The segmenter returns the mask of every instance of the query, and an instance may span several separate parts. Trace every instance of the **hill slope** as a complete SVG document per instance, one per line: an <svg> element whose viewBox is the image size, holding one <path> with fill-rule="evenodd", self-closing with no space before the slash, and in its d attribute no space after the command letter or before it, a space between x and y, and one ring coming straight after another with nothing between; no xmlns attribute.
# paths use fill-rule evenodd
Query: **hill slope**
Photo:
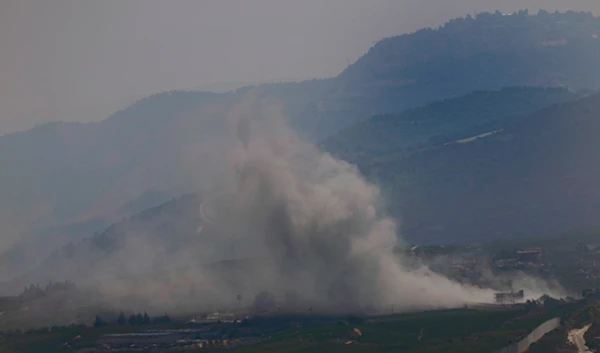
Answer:
<svg viewBox="0 0 600 353"><path fill-rule="evenodd" d="M531 114L550 105L576 99L582 95L563 88L514 87L495 91L479 91L460 97L432 103L426 106L399 113L375 116L350 126L322 142L322 147L329 152L346 160L363 166L385 160L399 159L421 150L501 129L509 122Z"/></svg>
<svg viewBox="0 0 600 353"><path fill-rule="evenodd" d="M600 141L597 137L600 132L600 95L594 95L580 100L550 107L528 117L507 123L501 132L467 142L450 144L434 149L416 152L404 159L392 159L361 166L364 171L381 182L394 214L402 217L404 234L411 240L417 242L433 242L476 241L538 233L548 233L597 226L600 203Z"/></svg>
<svg viewBox="0 0 600 353"><path fill-rule="evenodd" d="M196 191L195 170L204 142L218 138L226 123L224 118L227 111L248 89L222 94L191 92L174 92L156 95L143 100L99 123L51 123L23 132L0 137L0 230L2 234L0 249L5 249L23 234L32 234L30 241L50 227L84 222L94 218L110 223L128 214L126 205L148 193L169 197ZM499 89L505 86L532 85L565 85L576 88L596 88L600 86L597 63L600 59L600 20L591 14L568 13L504 16L497 14L481 14L474 18L457 19L436 30L429 29L380 41L363 57L336 78L295 83L270 84L262 86L264 96L283 101L292 126L312 139L327 136L359 119L383 112L394 113L440 99L462 95L475 90ZM543 102L536 101L531 109L540 107Z"/></svg>
<svg viewBox="0 0 600 353"><path fill-rule="evenodd" d="M24 262L6 263L1 254L18 240L20 251L26 251L21 243L30 243L53 232L52 227L98 219L110 223L145 208L152 207L173 196L196 191L195 169L201 162L202 145L218 138L227 127L226 116L233 105L240 100L250 87L233 92L220 94L201 92L169 92L148 97L98 123L72 123L60 122L45 124L24 132L0 136L0 230L3 236L0 240L0 280L4 272L23 267ZM299 83L266 84L260 87L262 97L283 102L285 112L292 120L300 114L306 105L328 89L330 80L313 80ZM58 246L65 245L56 238L56 245L51 240L42 259ZM72 237L90 236L89 231Z"/></svg>
<svg viewBox="0 0 600 353"><path fill-rule="evenodd" d="M460 96L476 90L494 90L509 86L550 86L565 85L575 89L600 87L600 72L596 63L600 57L600 19L589 13L553 13L541 12L534 16L529 16L525 10L511 16L505 16L498 12L494 14L483 13L474 18L469 16L452 20L438 29L424 29L411 34L387 38L376 43L367 53L338 76L331 91L308 108L306 119L316 127L315 134L325 136L359 119L378 114L397 112L446 98Z"/></svg>
<svg viewBox="0 0 600 353"><path fill-rule="evenodd" d="M202 227L203 223L199 212L201 200L198 195L186 195L147 210L114 224L93 236L74 241L56 251L40 265L8 284L3 285L4 289L18 290L29 283L45 283L52 281L72 280L84 285L97 284L105 279L132 278L137 276L156 275L176 269L197 268L201 264L241 257L253 248L247 244L229 242L225 237L216 237L209 227Z"/></svg>
<svg viewBox="0 0 600 353"><path fill-rule="evenodd" d="M565 85L575 88L600 88L600 77L596 63L600 60L600 19L588 14L572 13L527 15L523 12L517 15L487 14L453 20L437 30L425 29L412 34L388 38L379 42L365 55L334 79L263 85L264 95L283 100L292 125L300 132L314 138L326 136L359 119L383 112L394 113L440 99L462 95L475 90L499 89L506 86L531 85ZM148 191L171 192L185 182L181 180L174 181L171 171L180 169L182 158L190 144L212 135L223 113L245 90L236 93L216 94L192 92L178 92L157 95L141 101L100 123L88 124L56 123L44 125L25 132L0 137L0 221L6 233L17 234L22 225L34 225L39 228L61 224L67 220L81 221L117 208ZM163 163L160 169L149 167Z"/></svg>
<svg viewBox="0 0 600 353"><path fill-rule="evenodd" d="M596 136L600 129L600 94L579 100L552 106L530 116L515 118L499 115L502 131L469 142L433 145L429 148L396 155L403 158L377 158L378 152L370 159L366 152L363 157L368 163L358 165L370 177L380 182L393 214L401 219L402 234L410 241L418 243L490 240L494 238L545 232L554 232L598 224L596 213L600 211L600 185L596 178L599 173ZM57 252L34 270L12 283L18 288L29 283L68 279L80 282L106 277L133 276L182 267L188 268L212 261L251 256L254 246L252 237L237 238L233 241L214 232L203 222L199 196L185 196L123 220L90 239L73 243ZM551 93L564 98L568 90L512 89L491 93L492 97L512 97L508 100L493 100L505 105L506 111L516 111L520 105L510 106L516 91L531 94ZM433 105L436 109L452 114L452 110L442 106L454 106L464 98ZM489 93L481 92L467 97L488 97ZM468 114L478 113L474 108Z"/></svg>

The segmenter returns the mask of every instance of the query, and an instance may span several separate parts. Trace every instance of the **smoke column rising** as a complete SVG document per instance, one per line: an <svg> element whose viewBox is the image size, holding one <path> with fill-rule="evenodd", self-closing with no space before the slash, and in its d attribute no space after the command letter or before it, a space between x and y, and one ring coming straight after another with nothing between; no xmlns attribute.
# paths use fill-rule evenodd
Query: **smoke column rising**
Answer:
<svg viewBox="0 0 600 353"><path fill-rule="evenodd" d="M259 90L254 90L225 114L214 118L214 130L205 133L190 150L193 154L181 153L195 174L197 195L190 195L154 209L148 214L123 221L90 241L83 241L70 252L57 254L32 274L11 284L18 292L25 285L38 282L72 280L85 289L83 304L87 307L92 303L114 309L187 314L200 310L215 310L249 304L257 293L269 290L286 310L305 310L309 305L320 311L365 311L394 308L399 311L457 307L473 303L492 302L494 291L452 281L412 258L393 253L393 249L399 242L397 226L387 215L379 189L365 180L356 167L335 158L298 137L287 125L278 103L261 99ZM552 296L564 296L559 284L530 277L524 274L498 276L489 271L481 274L490 288L506 291L524 289L528 299L535 299L546 293ZM437 268L451 266L446 258L438 260ZM241 294L246 299L243 304L238 299Z"/></svg>
<svg viewBox="0 0 600 353"><path fill-rule="evenodd" d="M398 242L396 223L386 215L378 188L365 180L354 166L335 158L296 136L286 125L280 109L276 104L260 100L260 91L251 91L243 102L234 108L228 118L232 139L225 157L226 166L220 175L218 184L211 187L202 206L202 216L221 236L248 238L259 244L259 256L271 263L274 270L265 283L275 293L293 293L311 304L337 306L348 308L391 305L401 308L453 307L468 303L490 301L493 292L458 284L423 267L417 270L408 270L397 262L392 250Z"/></svg>

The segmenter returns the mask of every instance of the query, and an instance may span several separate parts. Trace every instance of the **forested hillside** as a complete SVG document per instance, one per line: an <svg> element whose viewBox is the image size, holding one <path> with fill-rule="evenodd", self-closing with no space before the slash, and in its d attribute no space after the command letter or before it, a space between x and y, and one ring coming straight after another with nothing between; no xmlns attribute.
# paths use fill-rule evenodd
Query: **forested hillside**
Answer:
<svg viewBox="0 0 600 353"><path fill-rule="evenodd" d="M600 209L600 157L597 152L600 148L598 136L600 132L600 95L593 95L581 100L552 106L525 118L510 122L498 133L463 143L453 143L434 149L419 151L404 159L390 159L362 166L363 171L381 184L391 206L392 213L402 219L403 232L412 241L423 242L487 241L496 238L548 233L597 226Z"/></svg>
<svg viewBox="0 0 600 353"><path fill-rule="evenodd" d="M533 113L550 105L575 99L582 95L564 88L513 87L495 91L478 91L461 97L443 100L418 108L395 114L378 115L352 125L327 139L321 145L325 150L345 160L363 166L387 160L398 160L418 151L439 146L459 140L495 131L502 128L508 123Z"/></svg>
<svg viewBox="0 0 600 353"><path fill-rule="evenodd" d="M306 116L316 126L315 134L325 136L350 123L376 114L393 113L450 97L456 97L478 90L495 90L510 86L551 86L564 85L576 89L600 87L600 72L596 63L600 55L600 19L589 13L549 13L541 10L537 15L530 15L524 10L517 14L506 16L499 12L478 14L475 18L470 16L454 19L437 29L423 29L414 33L387 38L376 43L367 53L338 76L331 91L312 105Z"/></svg>

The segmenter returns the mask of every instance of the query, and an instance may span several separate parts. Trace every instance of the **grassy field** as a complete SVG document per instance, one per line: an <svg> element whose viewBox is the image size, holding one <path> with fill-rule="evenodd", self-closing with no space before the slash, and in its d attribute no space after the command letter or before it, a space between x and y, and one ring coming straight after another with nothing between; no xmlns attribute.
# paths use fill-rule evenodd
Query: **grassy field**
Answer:
<svg viewBox="0 0 600 353"><path fill-rule="evenodd" d="M577 304L565 304L559 307L541 311L533 315L526 308L500 311L486 311L466 309L442 310L416 313L366 317L299 315L274 315L252 319L244 326L253 330L251 335L264 338L264 342L229 350L236 353L275 352L403 352L429 353L440 352L450 353L457 352L464 353L493 351L517 341L541 323L554 316L560 316L577 309ZM3 334L0 338L0 353L56 353L85 352L87 348L97 347L97 341L103 334L133 332L157 327L105 327L97 328L80 326L63 328L42 332L38 331L22 334ZM170 324L167 328L184 328L185 324ZM205 349L197 351L212 352L220 349Z"/></svg>
<svg viewBox="0 0 600 353"><path fill-rule="evenodd" d="M137 332L141 328L128 326L122 327L102 327L76 326L56 328L49 331L43 331L39 330L21 333L18 334L13 332L0 334L0 353L50 353L77 352L86 348L94 347L98 338L103 335L108 334ZM179 328L182 326L174 324L169 326L162 325L158 326L146 327L143 329L166 329Z"/></svg>
<svg viewBox="0 0 600 353"><path fill-rule="evenodd" d="M500 348L513 342L531 330L527 329L502 329L504 323L525 314L524 310L504 311L481 311L458 309L456 310L436 311L371 318L354 326L344 321L333 325L315 325L288 331L273 337L268 341L257 345L239 348L232 351L241 353L268 352L424 352L478 352ZM352 334L355 327L363 334L359 336Z"/></svg>

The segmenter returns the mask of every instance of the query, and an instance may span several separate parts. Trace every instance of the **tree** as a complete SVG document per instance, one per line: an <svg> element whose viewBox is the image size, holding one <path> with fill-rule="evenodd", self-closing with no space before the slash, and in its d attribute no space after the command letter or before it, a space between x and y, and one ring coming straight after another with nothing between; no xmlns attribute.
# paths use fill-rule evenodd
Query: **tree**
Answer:
<svg viewBox="0 0 600 353"><path fill-rule="evenodd" d="M143 316L143 322L141 322L145 325L151 324L150 323L150 319L147 313L145 312Z"/></svg>
<svg viewBox="0 0 600 353"><path fill-rule="evenodd" d="M101 327L108 326L108 323L101 319L99 315L96 315L94 323L94 327Z"/></svg>
<svg viewBox="0 0 600 353"><path fill-rule="evenodd" d="M127 322L125 316L123 312L120 312L120 313L117 320L117 324L121 326L127 325L126 324Z"/></svg>
<svg viewBox="0 0 600 353"><path fill-rule="evenodd" d="M153 320L154 323L157 324L161 324L170 323L171 321L170 317L165 313L163 316L155 317Z"/></svg>
<svg viewBox="0 0 600 353"><path fill-rule="evenodd" d="M133 314L131 314L128 321L129 325L133 326L136 325L136 316Z"/></svg>
<svg viewBox="0 0 600 353"><path fill-rule="evenodd" d="M558 307L561 303L561 301L553 298L549 296L546 294L545 294L541 297L540 297L539 301L542 302L544 307L549 309Z"/></svg>

